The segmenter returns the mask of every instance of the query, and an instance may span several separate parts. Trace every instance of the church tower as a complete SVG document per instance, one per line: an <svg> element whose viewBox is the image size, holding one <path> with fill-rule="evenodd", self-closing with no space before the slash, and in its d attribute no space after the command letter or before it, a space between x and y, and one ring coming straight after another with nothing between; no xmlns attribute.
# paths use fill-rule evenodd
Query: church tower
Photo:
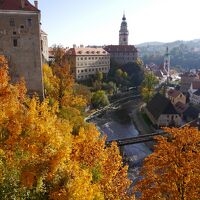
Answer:
<svg viewBox="0 0 200 200"><path fill-rule="evenodd" d="M168 48L167 46L166 51L164 58L164 68L167 73L167 78L169 78L170 74L170 57Z"/></svg>
<svg viewBox="0 0 200 200"><path fill-rule="evenodd" d="M121 25L119 33L119 45L128 45L128 37L129 33L127 28L127 24L125 14L123 14L122 22Z"/></svg>

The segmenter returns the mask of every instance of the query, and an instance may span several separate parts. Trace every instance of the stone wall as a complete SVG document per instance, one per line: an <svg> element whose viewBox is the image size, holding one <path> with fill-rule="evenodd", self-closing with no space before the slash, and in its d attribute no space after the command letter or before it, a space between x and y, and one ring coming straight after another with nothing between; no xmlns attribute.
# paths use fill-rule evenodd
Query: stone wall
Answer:
<svg viewBox="0 0 200 200"><path fill-rule="evenodd" d="M40 32L40 13L35 12L19 11L0 11L0 54L4 55L8 58L10 75L14 83L22 77L25 79L29 95L37 92L40 97L43 97L43 86L41 62L41 55Z"/></svg>

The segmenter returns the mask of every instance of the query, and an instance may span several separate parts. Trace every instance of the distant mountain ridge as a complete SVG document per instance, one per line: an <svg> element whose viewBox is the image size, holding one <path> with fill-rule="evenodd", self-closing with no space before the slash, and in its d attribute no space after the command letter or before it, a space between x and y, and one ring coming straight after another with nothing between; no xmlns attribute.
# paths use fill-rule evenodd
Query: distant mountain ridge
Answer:
<svg viewBox="0 0 200 200"><path fill-rule="evenodd" d="M159 42L146 42L141 44L135 45L138 49L139 53L139 55L143 60L145 64L153 63L158 64L162 64L164 55L166 50L167 45L168 46L170 55L171 55L171 65L178 68L190 69L193 68L200 68L200 39L193 39L195 40L187 41L178 40L176 41L167 43Z"/></svg>

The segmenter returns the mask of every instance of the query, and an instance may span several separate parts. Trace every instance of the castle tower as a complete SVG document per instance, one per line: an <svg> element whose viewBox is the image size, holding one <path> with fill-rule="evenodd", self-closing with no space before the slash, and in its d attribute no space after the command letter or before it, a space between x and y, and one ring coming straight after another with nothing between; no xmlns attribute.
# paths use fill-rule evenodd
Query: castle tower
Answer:
<svg viewBox="0 0 200 200"><path fill-rule="evenodd" d="M125 14L123 14L123 16L120 29L119 34L119 45L128 45L128 37L129 33L127 28L127 24Z"/></svg>
<svg viewBox="0 0 200 200"><path fill-rule="evenodd" d="M170 74L170 57L168 48L167 46L166 51L164 58L164 68L167 73L167 78L169 78Z"/></svg>
<svg viewBox="0 0 200 200"><path fill-rule="evenodd" d="M28 92L31 95L36 92L42 99L44 95L43 88L42 68L41 49L40 23L40 11L37 7L37 1L35 1L35 6L31 4L28 0L1 0L0 3L0 54L4 55L7 57L9 64L9 70L11 77L12 82L16 82L22 77L25 79Z"/></svg>

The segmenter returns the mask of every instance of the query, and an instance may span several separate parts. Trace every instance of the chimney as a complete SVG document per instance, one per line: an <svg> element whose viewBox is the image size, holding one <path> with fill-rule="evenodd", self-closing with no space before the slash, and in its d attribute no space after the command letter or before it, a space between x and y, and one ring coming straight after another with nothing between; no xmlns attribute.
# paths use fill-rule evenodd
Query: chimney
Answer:
<svg viewBox="0 0 200 200"><path fill-rule="evenodd" d="M25 0L21 0L21 8L24 9L25 7Z"/></svg>
<svg viewBox="0 0 200 200"><path fill-rule="evenodd" d="M36 0L34 2L35 7L38 9L38 1Z"/></svg>
<svg viewBox="0 0 200 200"><path fill-rule="evenodd" d="M84 45L82 44L81 43L80 48L84 48Z"/></svg>
<svg viewBox="0 0 200 200"><path fill-rule="evenodd" d="M76 48L76 44L73 44L73 48Z"/></svg>

